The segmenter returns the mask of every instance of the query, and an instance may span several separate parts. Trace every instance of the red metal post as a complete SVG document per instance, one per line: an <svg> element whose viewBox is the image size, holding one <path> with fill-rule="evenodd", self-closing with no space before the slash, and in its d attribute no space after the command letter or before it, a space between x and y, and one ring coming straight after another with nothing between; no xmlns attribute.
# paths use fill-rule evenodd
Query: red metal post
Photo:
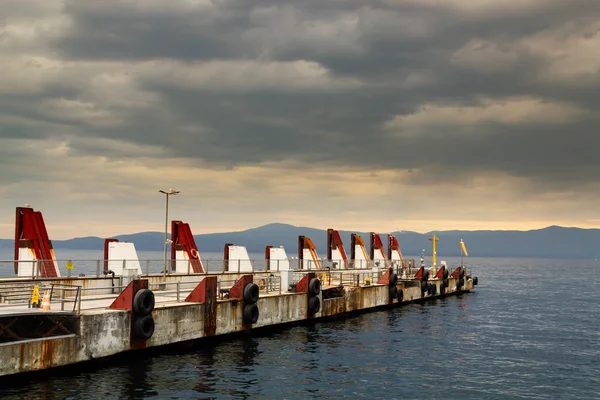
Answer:
<svg viewBox="0 0 600 400"><path fill-rule="evenodd" d="M303 269L303 257L304 251L303 253L304 247L304 242L305 236L299 235L298 240L298 267L299 269Z"/></svg>
<svg viewBox="0 0 600 400"><path fill-rule="evenodd" d="M139 290L148 288L148 279L138 279L130 282L127 287L123 290L115 300L109 307L110 309L129 310L130 312L130 349L146 348L147 340L143 340L135 336L134 331L134 324L138 316L133 309L133 300L135 295Z"/></svg>
<svg viewBox="0 0 600 400"><path fill-rule="evenodd" d="M103 271L105 275L108 273L108 269L109 251L109 243L115 242L119 242L118 241L117 239L111 239L113 238L109 239L105 239L104 246L104 264Z"/></svg>
<svg viewBox="0 0 600 400"><path fill-rule="evenodd" d="M306 293L308 292L310 280L316 277L316 273L312 272L309 272L298 282L295 289L297 293Z"/></svg>
<svg viewBox="0 0 600 400"><path fill-rule="evenodd" d="M423 275L424 269L424 267L420 267L416 274L415 274L414 278L417 280L421 280Z"/></svg>
<svg viewBox="0 0 600 400"><path fill-rule="evenodd" d="M243 299L244 289L248 283L253 283L253 275L249 274L241 276L230 290L229 295L229 299Z"/></svg>
<svg viewBox="0 0 600 400"><path fill-rule="evenodd" d="M217 276L206 276L187 297L184 302L199 302L203 303L206 302L208 298L212 296L216 298L217 280ZM214 288L214 293L212 292Z"/></svg>
<svg viewBox="0 0 600 400"><path fill-rule="evenodd" d="M437 273L436 272L435 278L439 279L443 279L443 277L444 271L446 267L445 266L441 266Z"/></svg>
<svg viewBox="0 0 600 400"><path fill-rule="evenodd" d="M382 284L389 285L390 281L390 274L392 273L392 269L390 266L378 281L378 284Z"/></svg>
<svg viewBox="0 0 600 400"><path fill-rule="evenodd" d="M110 309L133 310L133 299L136 293L141 289L148 289L148 279L136 279L129 283L127 287L122 291L109 307Z"/></svg>
<svg viewBox="0 0 600 400"><path fill-rule="evenodd" d="M266 270L269 271L270 271L270 258L271 254L270 250L274 247L269 245L265 247L265 252Z"/></svg>
<svg viewBox="0 0 600 400"><path fill-rule="evenodd" d="M171 270L175 270L176 251L181 250L187 253L194 273L204 273L205 270L198 254L198 249L189 224L174 219L171 224L171 237L172 241L171 250Z"/></svg>
<svg viewBox="0 0 600 400"><path fill-rule="evenodd" d="M195 302L204 303L204 334L207 336L213 336L216 334L217 300L217 276L207 276L201 281L185 300L187 302Z"/></svg>
<svg viewBox="0 0 600 400"><path fill-rule="evenodd" d="M18 207L16 212L15 231L15 260L18 260L19 250L23 240L29 240L39 263L40 276L44 277L57 277L58 275L54 262L54 258L52 254L52 244L49 238L41 212L35 211L31 208L25 207ZM18 273L18 264L15 262L15 273Z"/></svg>

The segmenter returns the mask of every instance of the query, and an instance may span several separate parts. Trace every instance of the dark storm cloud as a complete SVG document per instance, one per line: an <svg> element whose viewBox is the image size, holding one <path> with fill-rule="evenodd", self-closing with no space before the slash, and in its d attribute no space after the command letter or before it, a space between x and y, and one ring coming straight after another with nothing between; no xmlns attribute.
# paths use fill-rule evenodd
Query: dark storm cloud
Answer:
<svg viewBox="0 0 600 400"><path fill-rule="evenodd" d="M540 34L559 46L574 37L591 37L600 20L600 1L505 1L506 7L467 1L435 2L371 1L221 1L207 2L143 2L93 2L67 1L63 12L73 22L67 34L49 42L65 62L122 62L122 69L148 61L169 59L182 62L179 67L194 70L196 62L258 60L266 62L288 62L291 70L297 60L315 61L329 70L328 80L354 79L361 84L332 88L286 89L292 82L278 81L280 86L247 90L223 89L186 81L176 85L152 74L144 77L130 67L142 90L159 96L152 106L130 109L112 106L99 111L117 114L119 123L104 125L74 118L70 114L54 115L32 106L47 98L94 102L82 88L80 92L66 80L45 85L36 99L1 99L3 111L50 124L71 126L81 135L112 138L166 149L165 155L200 158L216 165L230 166L275 161L300 161L316 167L416 168L443 180L466 172L505 171L514 175L534 178L538 183L572 185L598 177L589 171L600 170L600 159L593 153L600 143L595 115L585 112L549 123L542 118L504 120L502 115L455 124L384 127L397 116L416 114L422 105L478 107L481 98L503 101L513 98L529 98L592 111L600 105L597 76L588 73L568 80L540 79L560 60L534 42ZM8 130L30 137L49 134L39 126L17 129ZM74 141L75 150L96 154L94 142ZM461 115L460 107L451 112Z"/></svg>
<svg viewBox="0 0 600 400"><path fill-rule="evenodd" d="M190 59L222 57L235 57L230 44L240 32L238 27L243 27L247 18L242 10L203 7L193 8L187 12L178 10L178 4L173 4L172 8L173 12L141 12L134 2L122 1L100 4L93 2L67 1L65 7L65 13L71 17L74 23L72 35L62 38L56 45L67 57L90 59L142 59L163 58ZM166 11L169 7L165 6L162 11Z"/></svg>

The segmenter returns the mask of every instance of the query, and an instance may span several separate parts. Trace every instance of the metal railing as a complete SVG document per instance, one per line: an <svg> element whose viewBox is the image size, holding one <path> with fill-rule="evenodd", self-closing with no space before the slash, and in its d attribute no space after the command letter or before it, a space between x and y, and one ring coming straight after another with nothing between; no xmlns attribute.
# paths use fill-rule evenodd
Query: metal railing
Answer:
<svg viewBox="0 0 600 400"><path fill-rule="evenodd" d="M61 307L61 311L65 311L65 303L73 303L72 313L76 311L80 312L81 308L81 286L76 285L60 284L52 284L50 291L50 302L51 304L54 298L54 302L59 302ZM66 292L74 293L74 298L72 299L68 298L71 296L65 296ZM55 298L54 293L59 293L57 300Z"/></svg>
<svg viewBox="0 0 600 400"><path fill-rule="evenodd" d="M7 284L0 284L0 304L14 305L25 304L29 304L31 300L33 289L35 285L35 282L27 282L19 284L15 283ZM43 286L39 289L42 290L49 289L49 287L43 287Z"/></svg>
<svg viewBox="0 0 600 400"><path fill-rule="evenodd" d="M266 293L266 294L277 293L281 294L282 290L281 283L281 276L272 274L265 275L267 274L258 274L254 276L254 282L258 284L259 290Z"/></svg>
<svg viewBox="0 0 600 400"><path fill-rule="evenodd" d="M385 270L376 271L370 270L321 270L315 276L320 279L325 286L367 286L376 284L384 273ZM307 273L303 271L294 271L293 278L293 284L297 284Z"/></svg>
<svg viewBox="0 0 600 400"><path fill-rule="evenodd" d="M49 291L49 303L52 310L52 303L59 303L61 312L65 310L65 303L73 303L72 309L73 313L79 307L81 296L81 286L77 285L50 283L43 285L32 283L14 286L0 285L0 305L9 307L12 306L22 306L26 305L28 309L33 307L32 301L35 286L37 286L38 308L40 308L44 299L44 294Z"/></svg>
<svg viewBox="0 0 600 400"><path fill-rule="evenodd" d="M85 309L107 308L107 300L114 301L116 295L120 293L135 276L119 276L104 270L107 260L80 260L67 260L75 267L60 278L52 278L40 279L39 265L42 261L0 261L0 266L4 263L10 263L12 273L14 263L28 263L32 275L22 276L23 281L10 280L3 284L0 278L0 303L7 303L12 298L17 302L12 304L27 304L30 300L34 283L40 286L40 296L45 289L51 289L53 302L58 302L62 311L73 303L73 311L82 309L82 301ZM282 278L278 271L288 271L288 267L296 267L298 262L297 257L284 260L263 260L253 259L237 263L238 267L232 270L232 263L226 263L221 259L213 259L201 260L206 271L202 273L177 273L171 269L173 262L169 262L167 273L169 280L156 281L163 278L164 260L120 260L121 266L140 265L135 277L144 277L150 279L151 288L156 292L158 302L182 302L193 289L208 275L217 276L218 293L219 299L227 298L230 289L241 275L246 273L254 275L254 282L258 284L261 292L267 294L287 292L288 288L282 288ZM293 269L292 274L292 284L297 284L307 272L315 272L326 286L359 286L376 285L388 266L369 264L372 268L338 269L341 264L339 260L321 261L322 269L314 269L315 265L307 261L305 269ZM412 259L403 261L395 260L389 264L400 279L403 275L411 279L421 267ZM94 284L76 285L80 278L95 278L110 279L110 281L101 280ZM186 259L188 270L191 271L191 261ZM57 265L64 265L62 261L56 260ZM357 266L356 262L347 266ZM451 272L456 268L448 267ZM242 265L250 270L245 271Z"/></svg>
<svg viewBox="0 0 600 400"><path fill-rule="evenodd" d="M212 275L218 273L243 273L278 272L284 270L312 271L333 270L345 271L350 270L359 270L384 269L390 266L400 275L403 271L410 275L414 275L421 266L416 264L414 259L388 261L356 260L347 262L345 269L343 260L321 260L317 263L312 260L300 260L295 257L284 260L273 260L255 259L239 260L205 259L201 261L205 271L197 274L193 270L193 260L188 259L168 260L166 271L166 275ZM152 259L141 260L137 259L107 260L71 259L73 260L52 260L60 271L61 279L75 279L81 277L106 277L116 275L107 267L119 262L121 270L130 270L133 265L137 271L136 275L145 276L164 274L165 270L164 260ZM37 279L41 278L40 265L45 264L44 260L0 260L0 277L14 277L14 265L18 264L21 271L27 271L26 275L21 272L21 278L30 278ZM66 269L67 262L71 265L72 269ZM181 268L182 262L186 267Z"/></svg>

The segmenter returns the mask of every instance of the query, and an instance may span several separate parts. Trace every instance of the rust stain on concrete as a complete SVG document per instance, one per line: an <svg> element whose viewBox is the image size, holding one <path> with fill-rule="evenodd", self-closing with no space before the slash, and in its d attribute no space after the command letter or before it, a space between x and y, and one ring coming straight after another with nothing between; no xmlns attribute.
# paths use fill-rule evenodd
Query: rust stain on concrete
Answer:
<svg viewBox="0 0 600 400"><path fill-rule="evenodd" d="M20 353L19 366L19 370L22 371L24 370L24 362L25 344L21 344L20 347Z"/></svg>
<svg viewBox="0 0 600 400"><path fill-rule="evenodd" d="M42 369L48 368L52 366L53 364L53 341L51 340L46 340L41 343L42 352L41 350L41 357L40 362Z"/></svg>

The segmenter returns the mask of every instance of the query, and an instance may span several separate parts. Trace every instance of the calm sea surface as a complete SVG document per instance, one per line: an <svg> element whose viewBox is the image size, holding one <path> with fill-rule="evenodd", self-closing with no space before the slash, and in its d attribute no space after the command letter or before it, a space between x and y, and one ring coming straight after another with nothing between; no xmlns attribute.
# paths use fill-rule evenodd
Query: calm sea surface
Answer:
<svg viewBox="0 0 600 400"><path fill-rule="evenodd" d="M134 355L115 364L25 383L6 384L0 390L1 399L336 399L340 398L399 399L600 399L600 262L527 259L486 259L468 258L469 263L481 283L472 294L384 311L370 313L342 321L317 323L309 326L288 328L262 337L247 337L168 354L150 356Z"/></svg>

